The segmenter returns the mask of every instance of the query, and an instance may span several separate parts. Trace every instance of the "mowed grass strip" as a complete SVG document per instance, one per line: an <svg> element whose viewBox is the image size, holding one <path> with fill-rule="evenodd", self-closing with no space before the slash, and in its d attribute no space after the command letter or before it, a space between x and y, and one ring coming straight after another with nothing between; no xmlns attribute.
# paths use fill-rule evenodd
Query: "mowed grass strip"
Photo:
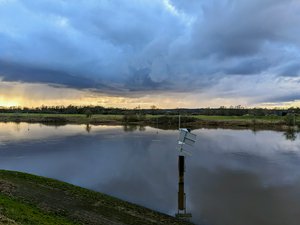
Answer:
<svg viewBox="0 0 300 225"><path fill-rule="evenodd" d="M90 117L85 116L87 115L81 114L52 114L32 113L0 113L0 121L5 122L33 122L39 123L37 122L45 123L49 122L68 123L80 124L95 123L121 123L123 118L123 115L107 115L99 114L93 115Z"/></svg>
<svg viewBox="0 0 300 225"><path fill-rule="evenodd" d="M278 116L272 116L274 115L266 116L254 116L250 115L240 116L218 116L200 115L195 115L197 116L192 116L194 117L201 120L216 121L240 121L253 122L254 120L262 122L284 122L284 117Z"/></svg>

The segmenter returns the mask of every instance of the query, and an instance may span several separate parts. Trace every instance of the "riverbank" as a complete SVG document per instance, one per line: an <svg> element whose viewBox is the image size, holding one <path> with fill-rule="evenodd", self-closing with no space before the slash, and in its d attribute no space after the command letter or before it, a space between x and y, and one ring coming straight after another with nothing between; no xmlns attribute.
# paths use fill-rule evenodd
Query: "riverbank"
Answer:
<svg viewBox="0 0 300 225"><path fill-rule="evenodd" d="M125 225L130 224L134 225L147 224L151 225L158 224L178 225L190 224L190 223L177 220L176 218L133 204L118 199L107 195L92 191L69 184L55 180L18 172L0 170L0 224L7 224L14 225L18 224L31 225L49 225L58 224L62 225L81 224Z"/></svg>
<svg viewBox="0 0 300 225"><path fill-rule="evenodd" d="M98 125L102 124L109 125L123 125L130 124L135 125L152 126L162 128L168 127L170 128L174 128L178 127L178 116L170 115L100 115L100 114L89 116L81 114L42 114L12 113L0 113L0 122L27 122L32 123L55 124L91 124ZM291 122L291 119L283 116L253 116L249 115L245 116L217 116L195 115L191 115L189 116L181 116L181 124L184 126L196 129L197 128L231 128L235 129L274 130L287 130L296 125L300 125L300 118L294 118Z"/></svg>

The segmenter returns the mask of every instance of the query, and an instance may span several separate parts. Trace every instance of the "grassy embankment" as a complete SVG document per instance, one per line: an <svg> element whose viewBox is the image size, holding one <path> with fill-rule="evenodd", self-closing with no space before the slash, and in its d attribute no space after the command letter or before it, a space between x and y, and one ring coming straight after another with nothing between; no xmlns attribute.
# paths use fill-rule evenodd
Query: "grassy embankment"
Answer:
<svg viewBox="0 0 300 225"><path fill-rule="evenodd" d="M180 221L170 216L156 212L146 208L117 199L113 197L55 180L32 175L18 172L6 171L0 170L0 224L5 224L14 225L18 224L31 225L53 225L90 224L118 225L129 224L141 225L160 224L176 225L183 224L191 224L186 222Z"/></svg>
<svg viewBox="0 0 300 225"><path fill-rule="evenodd" d="M125 116L121 115L93 115L90 117L80 114L38 114L16 113L0 113L0 122L20 122L43 123L56 123L65 124L69 123L74 124L100 124L113 125L132 124L160 126L172 126L176 127L178 123L178 116L162 115L144 115L146 116L129 115ZM181 116L181 123L192 128L209 127L238 128L274 129L284 130L288 128L287 126L291 124L291 118L280 116L253 116L249 115L245 116L217 116L195 115L190 116ZM300 117L295 117L295 124L300 126Z"/></svg>

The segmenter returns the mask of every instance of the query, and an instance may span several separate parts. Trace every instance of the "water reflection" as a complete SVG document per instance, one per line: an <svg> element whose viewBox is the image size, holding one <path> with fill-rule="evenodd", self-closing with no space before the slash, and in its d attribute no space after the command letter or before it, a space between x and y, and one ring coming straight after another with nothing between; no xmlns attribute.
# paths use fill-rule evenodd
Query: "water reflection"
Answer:
<svg viewBox="0 0 300 225"><path fill-rule="evenodd" d="M90 133L92 128L93 127L89 124L86 124L86 129L87 133Z"/></svg>
<svg viewBox="0 0 300 225"><path fill-rule="evenodd" d="M80 125L71 124L65 125L60 125L58 126L53 124L49 125L33 123L34 124L26 123L13 123L10 122L6 123L0 123L0 141L2 142L22 141L29 140L42 140L50 138L71 136L76 135L83 135L86 133L92 133L92 127L96 133L102 130L111 130L120 129L121 126L107 126L103 125L99 126L93 126L89 124L85 125L84 124Z"/></svg>
<svg viewBox="0 0 300 225"><path fill-rule="evenodd" d="M146 131L146 130L145 126L141 125L130 124L127 124L123 125L123 130L126 132L133 132L138 130L139 131Z"/></svg>
<svg viewBox="0 0 300 225"><path fill-rule="evenodd" d="M54 178L99 191L172 215L178 210L178 163L177 140L178 132L170 130L158 130L147 126L145 131L140 132L138 127L134 132L124 132L124 126L98 126L92 125L89 134L86 130L86 125L65 125L57 128L38 124L6 124L0 123L0 168L4 169L17 170ZM197 141L194 147L187 150L193 155L185 158L187 173L183 174L188 210L193 216L191 220L197 224L218 225L298 225L300 220L300 142L298 137L293 141L286 140L283 132L265 131L257 131L255 135L251 130L198 129L192 132L197 133Z"/></svg>
<svg viewBox="0 0 300 225"><path fill-rule="evenodd" d="M285 131L283 135L284 135L287 140L295 141L296 140L298 131L297 130L293 128L289 128L289 129Z"/></svg>

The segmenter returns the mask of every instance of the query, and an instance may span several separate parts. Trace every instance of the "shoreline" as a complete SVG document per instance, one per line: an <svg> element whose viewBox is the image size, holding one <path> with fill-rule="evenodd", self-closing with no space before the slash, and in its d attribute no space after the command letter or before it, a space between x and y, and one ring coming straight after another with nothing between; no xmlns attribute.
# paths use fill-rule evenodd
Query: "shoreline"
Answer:
<svg viewBox="0 0 300 225"><path fill-rule="evenodd" d="M128 116L120 115L99 114L88 117L82 114L38 114L16 113L0 113L0 121L5 123L12 122L18 123L22 122L31 123L39 123L47 125L54 125L79 124L102 125L140 126L149 126L160 129L178 129L178 116L162 115L144 115L140 117L136 116L132 118L128 118ZM211 129L215 128L232 129L270 130L281 131L294 130L298 130L298 126L300 125L299 120L295 121L293 125L288 125L283 117L273 117L229 116L216 116L190 115L181 117L181 125L193 129L197 129L206 128Z"/></svg>

